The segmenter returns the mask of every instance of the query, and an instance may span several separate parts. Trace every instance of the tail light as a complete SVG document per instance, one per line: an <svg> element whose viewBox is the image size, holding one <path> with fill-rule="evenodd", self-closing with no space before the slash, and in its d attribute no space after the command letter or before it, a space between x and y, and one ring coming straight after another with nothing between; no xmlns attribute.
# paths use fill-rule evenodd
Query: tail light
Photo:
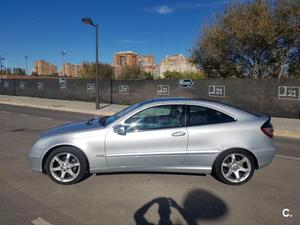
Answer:
<svg viewBox="0 0 300 225"><path fill-rule="evenodd" d="M266 135L271 138L273 138L273 133L274 131L273 126L270 121L270 119L264 123L261 127L261 131Z"/></svg>

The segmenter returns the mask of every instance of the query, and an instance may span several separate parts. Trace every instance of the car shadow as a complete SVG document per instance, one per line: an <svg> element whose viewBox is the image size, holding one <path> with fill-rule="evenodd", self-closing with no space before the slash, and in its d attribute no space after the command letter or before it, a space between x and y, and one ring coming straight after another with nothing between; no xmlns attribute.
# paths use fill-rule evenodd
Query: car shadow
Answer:
<svg viewBox="0 0 300 225"><path fill-rule="evenodd" d="M179 213L185 223L183 224L193 225L197 225L199 220L215 220L225 216L228 212L228 208L226 204L222 199L208 191L200 189L195 189L188 193L183 202L183 208L175 201L171 198L165 197L159 197L154 199L150 201L145 204L134 213L134 218L136 225L155 225L155 223L148 221L145 215L148 211L152 207L157 204L158 208L157 212L159 217L158 225L179 225L183 223L175 223L171 220L171 216L175 209Z"/></svg>

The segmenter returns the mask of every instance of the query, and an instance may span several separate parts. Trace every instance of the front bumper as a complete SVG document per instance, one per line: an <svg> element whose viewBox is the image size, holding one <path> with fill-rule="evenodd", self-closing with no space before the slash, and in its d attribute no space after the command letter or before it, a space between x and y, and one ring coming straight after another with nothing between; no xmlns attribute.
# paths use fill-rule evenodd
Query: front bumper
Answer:
<svg viewBox="0 0 300 225"><path fill-rule="evenodd" d="M38 172L42 172L42 165L41 160L40 158L32 157L28 156L29 168L34 171Z"/></svg>

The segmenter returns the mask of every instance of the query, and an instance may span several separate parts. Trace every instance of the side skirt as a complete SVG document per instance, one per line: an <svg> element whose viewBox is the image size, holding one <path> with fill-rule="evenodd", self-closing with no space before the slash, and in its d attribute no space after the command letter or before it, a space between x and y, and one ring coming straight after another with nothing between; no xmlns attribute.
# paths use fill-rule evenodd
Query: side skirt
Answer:
<svg viewBox="0 0 300 225"><path fill-rule="evenodd" d="M181 173L203 174L207 174L211 173L212 168L210 167L205 167L185 166L177 166L171 167L173 166L163 167L154 166L142 167L131 167L123 166L125 167L121 167L101 168L91 168L90 171L92 173L103 173L122 172L152 172Z"/></svg>

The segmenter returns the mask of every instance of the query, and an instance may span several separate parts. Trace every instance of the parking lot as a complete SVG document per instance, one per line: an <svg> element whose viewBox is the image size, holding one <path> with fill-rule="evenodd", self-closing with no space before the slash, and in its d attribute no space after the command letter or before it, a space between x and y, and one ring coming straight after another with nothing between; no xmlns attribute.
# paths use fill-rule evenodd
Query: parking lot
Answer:
<svg viewBox="0 0 300 225"><path fill-rule="evenodd" d="M275 138L275 144L279 148L272 164L267 167L257 171L251 181L244 185L238 186L229 186L221 183L210 176L180 174L138 173L101 174L93 175L78 184L69 186L59 185L53 182L46 176L29 170L26 157L29 149L39 134L45 130L55 126L72 121L76 121L92 117L88 115L3 105L0 106L0 224L6 225L21 224L65 224L117 225L122 224L226 224L282 224L300 224L300 139Z"/></svg>

